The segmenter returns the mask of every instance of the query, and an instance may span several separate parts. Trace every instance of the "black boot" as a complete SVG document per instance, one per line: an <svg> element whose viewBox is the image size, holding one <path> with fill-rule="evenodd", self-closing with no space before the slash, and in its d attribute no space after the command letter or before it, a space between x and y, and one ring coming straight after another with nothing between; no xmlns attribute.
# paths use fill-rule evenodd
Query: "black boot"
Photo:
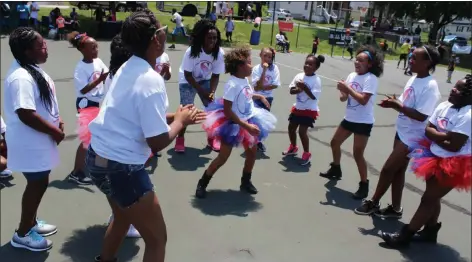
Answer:
<svg viewBox="0 0 472 262"><path fill-rule="evenodd" d="M257 194L258 192L258 191L252 183L251 180L252 174L243 172L243 174L241 178L241 182L240 189L241 191L245 191L250 194Z"/></svg>
<svg viewBox="0 0 472 262"><path fill-rule="evenodd" d="M400 232L394 233L388 233L382 232L381 235L382 238L389 247L397 249L402 248L409 247L409 245L412 240L412 239L416 232L411 231L408 227L409 225L407 224L405 225L404 225Z"/></svg>
<svg viewBox="0 0 472 262"><path fill-rule="evenodd" d="M360 181L359 183L359 187L357 191L353 194L353 198L356 199L363 199L367 198L369 190L369 180L368 180L365 182Z"/></svg>
<svg viewBox="0 0 472 262"><path fill-rule="evenodd" d="M108 261L101 260L101 257L100 256L96 256L95 258L95 262L117 262L118 260L116 257L114 260Z"/></svg>
<svg viewBox="0 0 472 262"><path fill-rule="evenodd" d="M433 243L437 243L437 239L438 233L442 225L441 223L437 223L436 225L432 226L425 225L424 228L414 235L412 241L416 242Z"/></svg>
<svg viewBox="0 0 472 262"><path fill-rule="evenodd" d="M206 172L204 172L203 176L202 176L197 185L195 196L198 198L202 199L206 197L207 193L206 189L212 177L206 174Z"/></svg>
<svg viewBox="0 0 472 262"><path fill-rule="evenodd" d="M335 165L334 163L330 163L330 168L325 172L321 172L320 175L322 177L330 179L334 179L338 180L341 179L342 175L342 173L340 165Z"/></svg>

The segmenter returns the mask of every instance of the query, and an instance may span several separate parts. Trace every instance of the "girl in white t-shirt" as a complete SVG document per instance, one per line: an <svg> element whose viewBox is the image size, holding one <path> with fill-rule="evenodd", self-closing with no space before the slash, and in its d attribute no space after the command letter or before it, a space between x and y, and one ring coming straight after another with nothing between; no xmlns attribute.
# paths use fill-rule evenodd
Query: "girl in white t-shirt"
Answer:
<svg viewBox="0 0 472 262"><path fill-rule="evenodd" d="M441 59L439 52L435 47L429 46L423 46L415 49L412 56L411 71L417 74L409 79L402 94L397 100L395 96L388 96L380 102L379 106L386 108L391 108L399 112L396 125L396 133L392 152L386 161L381 171L376 189L374 194L370 200L364 200L361 206L354 210L356 214L363 215L369 215L373 214L381 218L390 218L401 219L403 212L401 203L406 171L410 160L408 156L419 137L424 135L427 120L432 114L441 97L436 80L430 75L434 70L436 65ZM392 205L388 205L386 208L380 209L380 200L390 187L392 186L391 192L392 196Z"/></svg>
<svg viewBox="0 0 472 262"><path fill-rule="evenodd" d="M219 81L219 75L225 73L224 52L221 46L221 37L220 32L213 22L204 19L197 22L194 27L192 35L193 39L192 44L185 52L179 71L179 82L180 104L184 106L195 103L195 96L198 94L203 105L206 106L213 101L214 97ZM186 130L184 127L176 141L174 151L181 153L185 152L185 142L184 135ZM220 147L219 141L208 138L207 145L215 151L219 151Z"/></svg>
<svg viewBox="0 0 472 262"><path fill-rule="evenodd" d="M67 36L70 43L82 53L83 59L77 63L74 73L74 83L77 97L76 102L76 108L78 112L78 122L79 128L78 132L81 143L78 147L76 154L74 169L68 176L69 180L81 185L87 185L92 184L91 180L84 173L85 154L89 144L91 136L88 130L88 124L98 115L100 103L105 95L105 88L104 83L109 73L107 67L98 56L98 43L93 39L85 34L80 34L77 32L73 32Z"/></svg>
<svg viewBox="0 0 472 262"><path fill-rule="evenodd" d="M440 104L433 113L425 130L426 139L420 136L416 138L422 140L414 149L410 155L413 159L412 170L418 178L423 178L426 182L426 189L423 195L422 200L415 214L409 224L405 225L400 232L394 234L382 233L382 237L389 246L396 248L407 246L413 240L432 243L436 243L439 230L442 224L438 220L441 209L441 199L447 195L452 189L464 190L469 191L471 186L472 172L472 152L471 148L472 116L472 75L468 74L465 78L458 81L450 93L448 100ZM419 230L424 226L423 230Z"/></svg>
<svg viewBox="0 0 472 262"><path fill-rule="evenodd" d="M242 146L245 148L245 154L246 158L241 181L240 189L254 195L258 192L251 181L252 172L256 157L256 146L258 142L267 138L269 132L275 128L276 118L268 111L254 106L253 98L262 100L267 107L270 107L269 103L265 97L259 94L255 94L247 78L251 75L252 68L251 63L251 50L249 46L234 49L224 56L225 69L231 76L226 84L223 97L216 100L207 107L208 115L203 127L210 139L218 139L221 143L221 149L216 159L213 160L205 171L198 183L196 193L197 198L206 198L206 189L210 180L217 170L223 166L231 154L233 147Z"/></svg>
<svg viewBox="0 0 472 262"><path fill-rule="evenodd" d="M5 140L6 126L6 125L2 117L0 115L0 125L1 129L0 136L0 179L10 178L12 175L12 171L7 169L7 148Z"/></svg>
<svg viewBox="0 0 472 262"><path fill-rule="evenodd" d="M6 136L8 159L8 165L11 170L24 173L27 184L21 200L21 218L19 226L10 242L13 247L26 249L37 252L49 250L52 246L52 242L43 237L57 233L57 226L47 224L37 218L38 209L42 198L48 187L51 170L59 165L58 145L64 138L64 124L60 117L54 82L38 65L45 63L48 56L46 43L40 34L29 28L21 27L16 29L10 34L9 43L12 54L15 59L5 78L4 87L4 113L8 128Z"/></svg>
<svg viewBox="0 0 472 262"><path fill-rule="evenodd" d="M156 63L155 68L156 72L158 72L164 79L166 81L170 80L171 76L171 69L170 60L168 54L164 52L161 56L156 59Z"/></svg>
<svg viewBox="0 0 472 262"><path fill-rule="evenodd" d="M271 48L266 47L262 49L260 55L261 60L261 64L256 65L252 70L251 80L256 94L263 95L269 103L272 107L273 99L273 90L277 88L281 85L280 80L280 74L279 70L277 66L274 62L275 58L275 50ZM270 111L270 107L266 107L261 100L256 99L254 102L255 106ZM266 152L266 148L261 141L258 145L258 150L262 152Z"/></svg>
<svg viewBox="0 0 472 262"><path fill-rule="evenodd" d="M331 141L331 147L333 160L328 171L320 174L320 176L332 179L340 179L342 175L340 163L341 157L341 144L354 133L353 154L359 171L360 179L358 190L352 195L356 199L362 199L367 197L369 189L369 181L367 177L367 165L364 156L364 151L367 145L374 122L374 103L378 85L378 78L383 74L383 55L372 47L368 46L363 46L357 50L356 59L354 63L355 71L349 75L345 81L339 81L337 87L340 92L340 100L343 102L347 101L345 117L337 129Z"/></svg>
<svg viewBox="0 0 472 262"><path fill-rule="evenodd" d="M303 149L302 161L301 165L306 165L310 163L311 155L309 148L308 128L313 127L319 111L318 103L321 92L321 79L315 74L325 59L322 55L317 57L314 55L308 55L304 64L304 72L296 75L289 86L291 95L296 95L296 102L293 106L288 120L289 120L288 130L290 145L288 149L281 154L286 155L296 155L298 151L296 130L299 129L299 134Z"/></svg>

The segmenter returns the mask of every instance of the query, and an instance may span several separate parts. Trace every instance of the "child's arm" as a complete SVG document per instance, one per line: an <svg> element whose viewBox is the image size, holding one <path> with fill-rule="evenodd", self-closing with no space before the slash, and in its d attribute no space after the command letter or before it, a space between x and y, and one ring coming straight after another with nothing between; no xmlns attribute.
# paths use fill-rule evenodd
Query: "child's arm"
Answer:
<svg viewBox="0 0 472 262"><path fill-rule="evenodd" d="M295 95L300 93L304 91L299 88L295 86L292 87L290 87L290 93L291 95Z"/></svg>
<svg viewBox="0 0 472 262"><path fill-rule="evenodd" d="M86 94L92 90L98 85L106 79L109 73L109 72L104 73L102 68L102 70L101 75L95 80L91 82L86 84L80 91L81 94ZM74 83L75 81L76 85L81 86L80 84L83 80L81 79L86 79L80 76L80 72L75 72L74 77Z"/></svg>
<svg viewBox="0 0 472 262"><path fill-rule="evenodd" d="M227 118L231 121L237 124L248 131L249 133L253 134L257 134L259 131L258 127L245 121L242 121L232 110L232 104L234 103L228 100L224 99L224 113Z"/></svg>
<svg viewBox="0 0 472 262"><path fill-rule="evenodd" d="M348 94L344 93L345 92L340 91L340 101L343 102L347 101L348 99Z"/></svg>
<svg viewBox="0 0 472 262"><path fill-rule="evenodd" d="M306 84L307 83L302 82L298 82L297 84L298 88L307 94L310 99L315 100L316 100L316 98L310 89Z"/></svg>
<svg viewBox="0 0 472 262"><path fill-rule="evenodd" d="M216 91L219 81L219 74L212 74L210 82L210 94L209 94L211 102L214 99L214 95Z"/></svg>

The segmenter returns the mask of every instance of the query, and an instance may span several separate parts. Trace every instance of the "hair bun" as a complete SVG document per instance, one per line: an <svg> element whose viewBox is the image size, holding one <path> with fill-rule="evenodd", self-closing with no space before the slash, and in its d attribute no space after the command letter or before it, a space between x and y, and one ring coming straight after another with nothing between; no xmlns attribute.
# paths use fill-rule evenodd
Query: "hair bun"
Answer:
<svg viewBox="0 0 472 262"><path fill-rule="evenodd" d="M322 55L318 55L317 58L321 63L324 63L325 59L326 58Z"/></svg>

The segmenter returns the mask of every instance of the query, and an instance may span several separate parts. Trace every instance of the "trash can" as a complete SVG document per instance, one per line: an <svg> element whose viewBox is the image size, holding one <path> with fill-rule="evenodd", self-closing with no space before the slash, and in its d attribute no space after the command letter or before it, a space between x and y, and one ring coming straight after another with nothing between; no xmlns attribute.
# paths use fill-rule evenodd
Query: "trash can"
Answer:
<svg viewBox="0 0 472 262"><path fill-rule="evenodd" d="M250 44L253 45L259 45L260 41L260 33L261 35L260 31L256 30L253 29L251 33L250 40Z"/></svg>

